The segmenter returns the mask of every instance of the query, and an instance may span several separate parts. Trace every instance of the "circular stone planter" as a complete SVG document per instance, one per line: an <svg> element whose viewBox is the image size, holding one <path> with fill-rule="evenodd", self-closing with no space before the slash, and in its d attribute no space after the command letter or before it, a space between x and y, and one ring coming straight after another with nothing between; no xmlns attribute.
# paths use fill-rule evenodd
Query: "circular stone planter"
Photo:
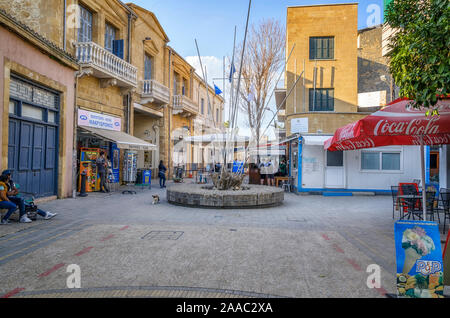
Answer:
<svg viewBox="0 0 450 318"><path fill-rule="evenodd" d="M173 185L167 188L167 201L172 204L190 207L215 208L260 208L274 206L282 204L284 197L284 192L282 189L273 187L256 185L244 185L242 190L224 190L222 191L213 189L211 185L193 184L183 184L179 185Z"/></svg>

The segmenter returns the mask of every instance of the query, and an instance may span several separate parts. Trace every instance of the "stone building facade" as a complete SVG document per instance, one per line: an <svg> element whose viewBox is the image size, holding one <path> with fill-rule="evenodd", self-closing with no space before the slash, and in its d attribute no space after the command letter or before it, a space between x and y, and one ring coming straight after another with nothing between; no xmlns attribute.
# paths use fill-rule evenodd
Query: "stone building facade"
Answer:
<svg viewBox="0 0 450 318"><path fill-rule="evenodd" d="M29 1L21 4L30 9L30 13L18 11L19 1L9 2L1 1L0 6L0 65L0 99L3 104L0 108L1 130L0 170L9 169L12 173L13 180L20 185L21 192L32 194L39 198L63 198L73 195L73 179L72 170L75 92L75 81L74 74L78 69L78 65L74 57L59 47L59 45L30 27L25 22L39 29L41 23L35 2Z"/></svg>
<svg viewBox="0 0 450 318"><path fill-rule="evenodd" d="M380 25L374 27L363 29L358 31L358 106L367 109L384 106L395 99L395 83L391 84L392 78L389 72L388 58L382 54L382 39L383 27Z"/></svg>
<svg viewBox="0 0 450 318"><path fill-rule="evenodd" d="M111 158L113 140L102 135L81 118L92 117L96 119L101 118L114 122L115 127L106 128L109 124L99 127L117 131L123 134L136 137L143 142L156 145L157 149L152 151L148 148L138 150L138 167L156 170L159 160L163 160L170 171L167 176L171 177L173 170L176 144L180 139L180 134L193 134L194 120L204 126L211 125L207 118L199 113L198 90L202 89L194 69L172 48L168 46L169 39L154 13L133 4L125 4L118 0L64 0L18 0L10 1L0 0L0 8L31 30L54 44L52 48L70 57L69 72L72 81L68 90L73 93L73 100L64 104L67 116L61 118L62 123L69 119L71 131L66 132L65 138L71 141L70 146L72 150L64 153L65 170L70 166L74 177L62 176L61 178L72 178L71 185L58 192L64 197L76 189L81 160L80 149L84 147L106 148L111 146ZM223 99L219 96L213 96L212 103L222 123ZM121 152L117 179L123 180L123 152ZM191 163L194 157L191 149L185 149L183 156ZM7 148L3 147L3 165L7 165ZM153 176L158 175L155 170Z"/></svg>
<svg viewBox="0 0 450 318"><path fill-rule="evenodd" d="M358 112L358 74L357 51L357 4L339 4L335 5L320 5L287 7L286 59L295 44L292 55L286 67L285 89L275 91L278 102L281 102L294 85L300 75L300 79L278 114L279 121L285 122L286 132L288 136L294 133L314 133L333 134L337 128L361 118L367 114Z"/></svg>

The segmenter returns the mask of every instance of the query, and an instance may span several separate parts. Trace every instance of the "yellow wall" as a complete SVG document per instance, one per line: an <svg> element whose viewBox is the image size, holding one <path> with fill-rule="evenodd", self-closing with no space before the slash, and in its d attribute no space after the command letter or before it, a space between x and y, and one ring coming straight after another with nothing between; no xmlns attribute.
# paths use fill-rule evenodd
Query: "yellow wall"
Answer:
<svg viewBox="0 0 450 318"><path fill-rule="evenodd" d="M306 116L310 118L309 133L316 133L318 128L326 132L333 132L344 123L351 122L354 116L346 113L353 113L357 111L357 4L347 4L343 5L327 5L292 7L287 8L287 24L286 59L295 43L294 50L286 68L286 88L288 92L304 68L304 86L302 77L296 87L287 100L286 105L287 123L286 121L287 135L291 134L290 127L290 119L300 116ZM315 82L316 88L334 88L334 112L323 113L319 114L309 112L309 89L314 87L314 67L318 68ZM317 36L334 36L334 60L309 60L309 38Z"/></svg>

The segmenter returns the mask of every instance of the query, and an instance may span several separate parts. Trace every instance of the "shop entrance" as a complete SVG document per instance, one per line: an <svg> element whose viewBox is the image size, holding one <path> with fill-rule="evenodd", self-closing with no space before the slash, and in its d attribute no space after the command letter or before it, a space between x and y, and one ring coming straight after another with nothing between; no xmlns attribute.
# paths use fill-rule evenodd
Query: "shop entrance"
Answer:
<svg viewBox="0 0 450 318"><path fill-rule="evenodd" d="M31 194L37 197L52 196L57 194L57 189L58 121L57 95L30 84L11 79L11 97L9 104L8 158L8 168L12 174L12 178L20 187L20 192ZM22 88L21 100L13 95L18 95L17 88Z"/></svg>
<svg viewBox="0 0 450 318"><path fill-rule="evenodd" d="M345 188L345 181L344 160L344 153L341 151L336 151L332 152L326 151L326 156L325 179L325 188Z"/></svg>

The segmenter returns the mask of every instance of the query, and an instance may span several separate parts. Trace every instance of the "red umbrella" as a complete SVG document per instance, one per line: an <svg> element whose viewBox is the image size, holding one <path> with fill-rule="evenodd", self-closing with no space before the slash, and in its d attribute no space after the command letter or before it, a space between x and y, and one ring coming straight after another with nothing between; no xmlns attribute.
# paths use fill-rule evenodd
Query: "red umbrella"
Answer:
<svg viewBox="0 0 450 318"><path fill-rule="evenodd" d="M324 143L324 148L329 151L357 150L358 149L379 147L393 145L414 145L421 146L422 184L423 202L425 202L425 186L424 145L433 145L450 144L450 99L439 100L435 108L440 115L426 116L427 109L417 109L410 107L411 101L406 99L400 99L393 102L388 106L356 122L349 124L338 129L333 136ZM423 203L424 215L424 221L426 213L426 207Z"/></svg>

